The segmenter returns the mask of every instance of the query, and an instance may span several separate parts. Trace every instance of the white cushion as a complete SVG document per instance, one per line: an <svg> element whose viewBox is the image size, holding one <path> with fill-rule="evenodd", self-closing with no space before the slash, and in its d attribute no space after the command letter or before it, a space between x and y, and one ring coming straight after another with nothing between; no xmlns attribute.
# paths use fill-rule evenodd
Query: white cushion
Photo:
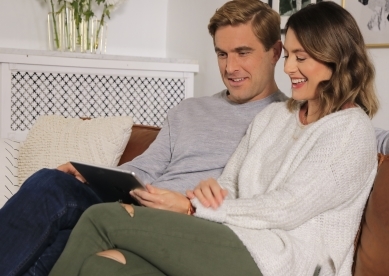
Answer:
<svg viewBox="0 0 389 276"><path fill-rule="evenodd" d="M19 189L18 178L18 161L20 142L14 141L7 139L0 139L0 208L4 205L7 200Z"/></svg>
<svg viewBox="0 0 389 276"><path fill-rule="evenodd" d="M131 117L111 117L97 118L89 120L83 120L76 118L65 118L61 116L53 115L39 117L29 132L25 141L20 149L19 162L19 183L21 184L32 174L42 168L54 168L69 161L76 161L90 163L98 165L113 166L117 165L130 137L133 121Z"/></svg>

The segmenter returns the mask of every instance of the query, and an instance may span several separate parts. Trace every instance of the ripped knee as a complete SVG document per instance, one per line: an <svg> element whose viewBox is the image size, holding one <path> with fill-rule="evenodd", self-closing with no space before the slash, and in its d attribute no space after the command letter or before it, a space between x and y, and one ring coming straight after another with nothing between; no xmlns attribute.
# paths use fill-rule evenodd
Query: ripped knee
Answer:
<svg viewBox="0 0 389 276"><path fill-rule="evenodd" d="M105 257L116 261L123 264L126 264L126 260L125 257L120 251L116 250L107 250L97 253L96 255L103 257Z"/></svg>

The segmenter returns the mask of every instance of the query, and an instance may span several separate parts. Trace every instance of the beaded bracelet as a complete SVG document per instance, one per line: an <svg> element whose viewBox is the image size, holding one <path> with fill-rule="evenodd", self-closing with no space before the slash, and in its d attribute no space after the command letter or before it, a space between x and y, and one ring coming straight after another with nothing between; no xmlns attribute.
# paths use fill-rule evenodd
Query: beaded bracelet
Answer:
<svg viewBox="0 0 389 276"><path fill-rule="evenodd" d="M187 213L187 215L193 215L195 213L195 209L192 204L189 198L188 199L189 203Z"/></svg>

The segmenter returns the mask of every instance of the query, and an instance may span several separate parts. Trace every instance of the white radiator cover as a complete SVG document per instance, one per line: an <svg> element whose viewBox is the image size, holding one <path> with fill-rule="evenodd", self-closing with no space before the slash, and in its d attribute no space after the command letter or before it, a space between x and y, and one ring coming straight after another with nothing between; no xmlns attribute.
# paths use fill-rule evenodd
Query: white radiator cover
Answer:
<svg viewBox="0 0 389 276"><path fill-rule="evenodd" d="M129 115L133 117L135 123L158 126L162 126L169 109L175 106L184 99L193 96L194 74L199 71L197 61L186 60L98 55L24 50L0 49L0 65L1 137L20 141L24 140L27 133L39 115L57 114L67 117L95 117Z"/></svg>

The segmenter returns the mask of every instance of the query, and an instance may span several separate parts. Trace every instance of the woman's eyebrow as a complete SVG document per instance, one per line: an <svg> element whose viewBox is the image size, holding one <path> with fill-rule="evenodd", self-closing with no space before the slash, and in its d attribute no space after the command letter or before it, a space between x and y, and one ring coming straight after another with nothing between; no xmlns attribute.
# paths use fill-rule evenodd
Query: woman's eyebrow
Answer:
<svg viewBox="0 0 389 276"><path fill-rule="evenodd" d="M302 48L298 48L291 51L289 51L283 46L284 51L295 53L301 53L299 52L306 53L306 51Z"/></svg>

